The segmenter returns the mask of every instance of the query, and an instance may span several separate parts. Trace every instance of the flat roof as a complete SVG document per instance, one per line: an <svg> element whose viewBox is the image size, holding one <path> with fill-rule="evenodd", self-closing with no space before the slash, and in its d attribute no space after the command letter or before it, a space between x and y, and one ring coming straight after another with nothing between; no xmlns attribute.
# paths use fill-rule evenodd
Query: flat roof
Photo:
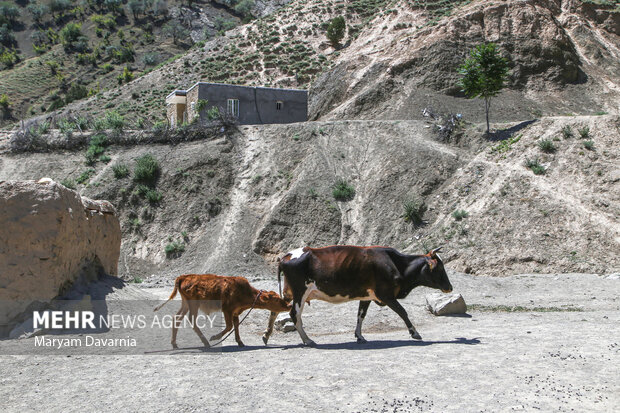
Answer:
<svg viewBox="0 0 620 413"><path fill-rule="evenodd" d="M187 92L186 90L174 90L174 91L170 93L170 94L166 96L166 99L174 95L175 96L186 96Z"/></svg>
<svg viewBox="0 0 620 413"><path fill-rule="evenodd" d="M229 86L242 88L261 89L266 89L282 91L289 91L304 92L308 91L305 89L278 88L256 86L251 86L237 85L221 83L205 82L197 82L192 86L185 91L188 92L197 86L202 84L207 85Z"/></svg>

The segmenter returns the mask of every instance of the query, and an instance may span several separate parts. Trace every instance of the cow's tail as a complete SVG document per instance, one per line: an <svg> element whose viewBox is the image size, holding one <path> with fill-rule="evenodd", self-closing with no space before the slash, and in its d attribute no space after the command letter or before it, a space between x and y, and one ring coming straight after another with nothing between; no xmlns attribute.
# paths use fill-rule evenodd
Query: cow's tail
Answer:
<svg viewBox="0 0 620 413"><path fill-rule="evenodd" d="M173 300L177 293L179 289L180 283L182 279L182 277L177 277L173 291L170 296L168 300L162 304L153 309L154 313L155 312L162 308L162 307L170 301Z"/></svg>

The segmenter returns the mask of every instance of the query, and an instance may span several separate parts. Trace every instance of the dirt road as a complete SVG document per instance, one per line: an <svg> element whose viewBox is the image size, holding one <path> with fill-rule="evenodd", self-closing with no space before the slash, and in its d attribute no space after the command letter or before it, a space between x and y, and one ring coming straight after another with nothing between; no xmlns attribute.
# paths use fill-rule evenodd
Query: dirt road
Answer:
<svg viewBox="0 0 620 413"><path fill-rule="evenodd" d="M246 347L239 349L231 336L220 353L183 350L156 355L132 356L2 356L0 367L0 396L4 411L73 411L91 409L106 411L305 411L457 411L461 412L534 411L611 411L620 404L620 278L580 274L546 275L523 275L504 278L476 277L451 273L452 283L472 307L467 317L434 317L424 310L424 295L431 290L418 288L403 303L424 340L420 342L410 340L401 320L388 309L371 306L363 330L369 343L358 346L353 337L357 305L353 303L338 305L315 302L303 312L306 331L318 344L318 348L302 348L297 332L273 334L269 347L263 347L260 336L266 322L267 312L253 312L241 328ZM178 341L181 348L199 345L199 340L191 330L180 331ZM5 354L20 341L0 341L0 348ZM255 283L262 288L277 288L271 280ZM168 295L171 289L148 289L158 296ZM170 347L166 340L161 349Z"/></svg>

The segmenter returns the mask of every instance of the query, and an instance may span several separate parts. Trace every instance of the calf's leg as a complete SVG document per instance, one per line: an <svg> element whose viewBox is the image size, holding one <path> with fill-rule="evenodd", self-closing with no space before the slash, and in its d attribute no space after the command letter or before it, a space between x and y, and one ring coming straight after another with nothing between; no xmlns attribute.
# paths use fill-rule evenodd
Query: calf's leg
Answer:
<svg viewBox="0 0 620 413"><path fill-rule="evenodd" d="M273 330L276 318L278 313L272 311L270 314L267 329L265 330L262 338L265 345L267 345L268 341L270 337L273 332Z"/></svg>
<svg viewBox="0 0 620 413"><path fill-rule="evenodd" d="M176 313L174 321L172 327L172 333L171 344L174 349L178 348L176 341L177 334L178 330L178 327L181 323L185 315L189 311L189 307L186 300L183 298L181 309Z"/></svg>
<svg viewBox="0 0 620 413"><path fill-rule="evenodd" d="M210 338L211 341L218 340L219 340L229 331L233 328L232 319L232 312L228 311L224 312L225 323L226 325L223 331L215 335Z"/></svg>
<svg viewBox="0 0 620 413"><path fill-rule="evenodd" d="M357 338L357 342L361 344L367 342L365 338L362 336L361 331L362 324L367 312L368 308L370 304L370 301L360 301L358 310L357 323L355 333L355 337Z"/></svg>
<svg viewBox="0 0 620 413"><path fill-rule="evenodd" d="M197 324L197 316L199 307L199 303L190 303L190 320L193 329L196 333L202 342L205 347L211 347L208 341L200 329Z"/></svg>
<svg viewBox="0 0 620 413"><path fill-rule="evenodd" d="M238 315L235 315L233 318L233 322L235 334L235 339L239 346L240 347L244 347L244 343L241 341L239 331L239 319Z"/></svg>

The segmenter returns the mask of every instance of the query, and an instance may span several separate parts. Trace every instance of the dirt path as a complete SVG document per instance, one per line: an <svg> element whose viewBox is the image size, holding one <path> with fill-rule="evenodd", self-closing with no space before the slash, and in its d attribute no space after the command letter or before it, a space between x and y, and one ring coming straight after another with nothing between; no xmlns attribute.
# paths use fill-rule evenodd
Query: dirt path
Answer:
<svg viewBox="0 0 620 413"><path fill-rule="evenodd" d="M461 412L496 411L612 411L620 402L620 279L579 274L565 275L526 275L503 278L474 277L454 274L451 278L458 292L462 293L469 304L477 304L470 317L434 317L425 312L423 305L426 290L418 289L403 303L424 339L421 343L410 340L401 321L388 309L371 306L364 328L367 344L358 346L353 339L356 304L332 305L315 301L304 313L305 330L318 344L318 348L302 348L297 333L275 333L268 348L263 347L259 335L266 323L267 313L253 312L241 329L247 348L239 349L231 338L225 342L222 353L208 353L192 350L156 356L2 356L0 367L0 396L5 411L76 411L95 406L102 411L334 411L457 411ZM179 346L194 346L200 343L190 330L179 332ZM538 311L494 312L500 305L517 306ZM19 341L2 341L0 348L4 354ZM170 294L167 288L149 291L159 296ZM257 282L263 288L275 288L274 282Z"/></svg>

